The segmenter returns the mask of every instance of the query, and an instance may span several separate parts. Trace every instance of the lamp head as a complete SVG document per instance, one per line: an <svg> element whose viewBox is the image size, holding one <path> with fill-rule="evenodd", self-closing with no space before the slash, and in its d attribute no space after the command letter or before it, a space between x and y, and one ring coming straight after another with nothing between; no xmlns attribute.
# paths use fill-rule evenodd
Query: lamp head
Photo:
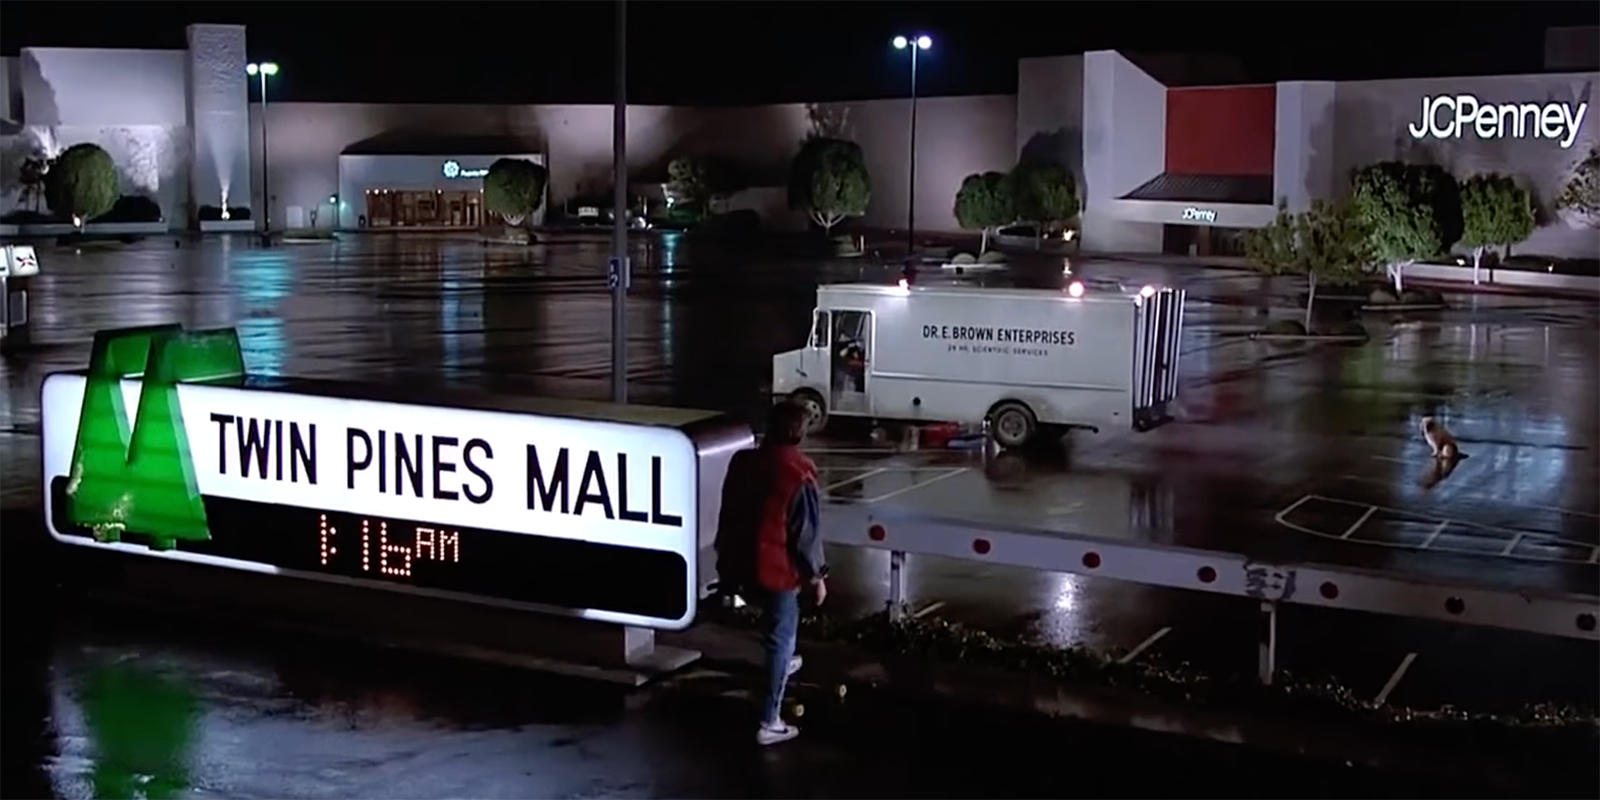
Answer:
<svg viewBox="0 0 1600 800"><path fill-rule="evenodd" d="M922 50L928 50L931 46L932 42L930 37L926 35L921 35L916 41L917 47Z"/></svg>
<svg viewBox="0 0 1600 800"><path fill-rule="evenodd" d="M905 49L909 43L906 37L902 36L895 36L892 41L892 44L895 49Z"/></svg>

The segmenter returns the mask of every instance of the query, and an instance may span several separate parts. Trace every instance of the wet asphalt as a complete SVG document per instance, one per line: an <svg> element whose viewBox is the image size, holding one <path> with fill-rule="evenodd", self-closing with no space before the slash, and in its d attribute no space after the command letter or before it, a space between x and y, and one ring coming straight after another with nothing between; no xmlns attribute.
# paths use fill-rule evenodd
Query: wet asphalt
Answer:
<svg viewBox="0 0 1600 800"><path fill-rule="evenodd" d="M1063 451L1012 460L998 477L959 453L886 454L847 432L810 442L833 493L983 521L1350 565L1503 586L1597 593L1600 465L1595 397L1600 308L1593 302L1496 295L1452 295L1447 312L1362 319L1374 336L1365 347L1279 347L1236 337L1266 316L1292 316L1296 287L1238 272L1087 259L1074 261L1076 276L1106 282L1183 284L1190 292L1179 422L1148 434L1074 435ZM1031 728L1032 723L956 717L947 731L910 709L868 709L790 754L758 756L742 746L740 709L687 709L680 700L618 696L529 676L471 677L476 667L406 658L379 666L383 688L367 692L359 651L282 667L311 645L293 640L223 641L178 627L129 627L75 610L49 614L26 640L16 636L8 602L7 665L6 696L44 707L15 724L48 723L20 769L66 796L116 795L94 784L104 759L81 694L174 694L192 733L170 736L191 750L177 792L286 796L395 796L395 786L415 787L414 796L609 796L1062 794L1059 773L1023 768L1030 739L974 732ZM162 322L238 327L252 372L605 397L609 378L604 237L564 234L525 250L444 237L367 237L261 249L245 236L40 250L45 272L33 285L34 347L0 362L0 500L7 511L38 508L38 384L48 370L81 367L95 329ZM630 305L630 377L634 401L724 409L755 418L766 401L771 354L802 342L817 282L890 279L896 269L862 261L821 261L664 236L637 243L640 271ZM913 558L907 569L911 603L999 630L1197 664L1214 672L1254 669L1253 609L1243 601L955 561ZM1552 699L1595 705L1600 652L1588 643L1295 608L1280 621L1280 665L1297 672L1332 673L1351 686L1376 693L1404 660L1411 665L1391 697L1402 704L1502 706ZM834 606L848 614L881 608L888 590L885 554L834 550ZM1426 412L1444 416L1473 457L1432 487L1415 421ZM1050 729L1094 764L1119 753L1114 734ZM1042 259L982 280L1045 286L1061 282L1061 262ZM950 774L963 749L1012 765L965 784ZM1194 759L1192 786L1230 786L1215 754ZM1128 788L1099 783L1105 794L1205 792L1143 783L1122 772ZM515 687L516 702L473 700L475 685ZM310 675L332 689L306 696L295 684ZM1138 741L1177 759L1184 746ZM498 719L484 709L527 712Z"/></svg>

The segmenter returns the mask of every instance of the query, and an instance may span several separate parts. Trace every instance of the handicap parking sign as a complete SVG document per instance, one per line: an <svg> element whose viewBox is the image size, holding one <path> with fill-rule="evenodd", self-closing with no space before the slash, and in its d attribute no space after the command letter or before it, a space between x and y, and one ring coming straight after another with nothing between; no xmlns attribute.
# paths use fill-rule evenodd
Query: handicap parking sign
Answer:
<svg viewBox="0 0 1600 800"><path fill-rule="evenodd" d="M0 277L27 277L38 274L39 268L36 252L32 245L7 245L0 255Z"/></svg>

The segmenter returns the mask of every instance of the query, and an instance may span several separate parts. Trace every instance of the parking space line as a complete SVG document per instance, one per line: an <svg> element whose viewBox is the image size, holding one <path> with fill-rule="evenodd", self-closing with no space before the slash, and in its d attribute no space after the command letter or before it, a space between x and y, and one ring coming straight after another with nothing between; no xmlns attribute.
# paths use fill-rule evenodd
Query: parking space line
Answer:
<svg viewBox="0 0 1600 800"><path fill-rule="evenodd" d="M823 494L844 486L862 481L873 476L887 471L887 468L874 468L857 475L828 485L823 488Z"/></svg>
<svg viewBox="0 0 1600 800"><path fill-rule="evenodd" d="M1418 655L1414 651L1405 656L1375 698L1374 705L1380 706L1384 704L1392 692L1403 678Z"/></svg>
<svg viewBox="0 0 1600 800"><path fill-rule="evenodd" d="M1600 514L1590 512L1532 503L1519 503L1518 505L1531 509L1566 515L1580 516L1595 519L1600 519ZM1366 483L1387 488L1391 488L1391 481L1379 480L1363 476L1345 474L1339 477L1344 480ZM1495 501L1501 500L1498 497L1480 492L1456 492L1461 497ZM1390 459L1400 463L1407 463L1397 459Z"/></svg>
<svg viewBox="0 0 1600 800"><path fill-rule="evenodd" d="M1284 518L1286 517L1301 505L1310 500L1314 499L1314 495L1308 495L1302 497L1276 514L1274 519L1279 523L1291 527L1297 527L1286 522Z"/></svg>
<svg viewBox="0 0 1600 800"><path fill-rule="evenodd" d="M943 600L933 602L912 614L913 618L921 618L942 608L947 604Z"/></svg>
<svg viewBox="0 0 1600 800"><path fill-rule="evenodd" d="M968 471L968 468L953 468L943 474L934 477L920 483L913 484L875 497L860 501L865 504L875 504L911 491L925 487L937 482L950 478Z"/></svg>
<svg viewBox="0 0 1600 800"><path fill-rule="evenodd" d="M1466 535L1480 537L1491 536L1501 541L1511 541L1501 552L1474 549L1458 551L1480 556L1546 562L1573 563L1600 563L1600 550L1595 550L1590 557L1577 556L1565 557L1515 553L1515 547L1525 541L1571 549L1596 548L1594 544L1566 539L1548 534L1484 524L1458 518L1444 517L1433 511L1413 511L1358 501L1312 494L1301 498L1274 516L1275 522L1292 530L1317 537L1361 544L1410 550L1439 549L1433 545L1442 532L1453 525L1466 530ZM1378 540L1353 535L1374 514L1380 511L1393 513L1417 522L1435 522L1435 529L1419 544ZM1287 519L1289 513L1309 501L1363 508L1361 519L1341 534L1317 530Z"/></svg>
<svg viewBox="0 0 1600 800"><path fill-rule="evenodd" d="M1379 508L1376 506L1369 506L1363 514L1352 524L1347 529L1339 538L1343 539L1347 539L1373 516Z"/></svg>
<svg viewBox="0 0 1600 800"><path fill-rule="evenodd" d="M1127 653L1117 660L1117 664L1128 664L1139 656L1166 635L1173 629L1169 625L1158 630L1152 634Z"/></svg>
<svg viewBox="0 0 1600 800"><path fill-rule="evenodd" d="M1517 545L1523 540L1525 534L1518 532L1501 552L1500 555L1505 556L1512 554Z"/></svg>
<svg viewBox="0 0 1600 800"><path fill-rule="evenodd" d="M1595 546L1592 551L1591 557L1589 559L1589 563L1600 563L1600 546Z"/></svg>
<svg viewBox="0 0 1600 800"><path fill-rule="evenodd" d="M1437 538L1442 532L1452 524L1452 520L1443 520L1430 533L1418 547L1418 549L1427 549Z"/></svg>

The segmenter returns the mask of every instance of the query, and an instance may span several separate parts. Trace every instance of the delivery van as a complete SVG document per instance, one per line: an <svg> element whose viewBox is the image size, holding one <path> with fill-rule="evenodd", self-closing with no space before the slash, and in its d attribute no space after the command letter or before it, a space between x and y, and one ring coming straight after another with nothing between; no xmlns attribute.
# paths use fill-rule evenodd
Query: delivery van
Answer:
<svg viewBox="0 0 1600 800"><path fill-rule="evenodd" d="M1062 289L1000 289L963 286L912 286L841 284L819 287L809 340L802 348L773 356L773 398L790 398L806 409L808 430L821 430L832 417L862 417L877 420L977 423L987 419L994 439L1003 447L1020 447L1041 434L1058 436L1068 428L1149 430L1171 419L1166 410L1177 394L1184 291L1146 286L1136 292L1090 290L1077 281Z"/></svg>

